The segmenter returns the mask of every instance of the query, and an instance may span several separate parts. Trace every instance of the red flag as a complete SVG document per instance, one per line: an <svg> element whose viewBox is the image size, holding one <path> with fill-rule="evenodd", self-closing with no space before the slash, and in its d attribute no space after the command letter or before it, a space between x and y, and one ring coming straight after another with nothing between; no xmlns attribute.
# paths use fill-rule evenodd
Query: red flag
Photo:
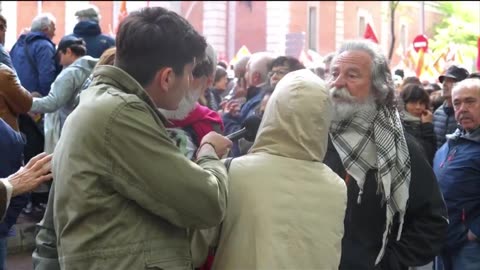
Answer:
<svg viewBox="0 0 480 270"><path fill-rule="evenodd" d="M480 36L478 39L478 43L477 45L478 49L477 62L476 64L477 70L478 71L480 72Z"/></svg>
<svg viewBox="0 0 480 270"><path fill-rule="evenodd" d="M365 39L369 39L373 41L378 44L378 40L375 34L375 33L369 23L366 24L365 32L363 36Z"/></svg>
<svg viewBox="0 0 480 270"><path fill-rule="evenodd" d="M121 1L120 6L120 8L119 12L117 25L115 31L116 34L118 30L118 27L123 20L124 18L128 16L127 8L127 4L126 1Z"/></svg>

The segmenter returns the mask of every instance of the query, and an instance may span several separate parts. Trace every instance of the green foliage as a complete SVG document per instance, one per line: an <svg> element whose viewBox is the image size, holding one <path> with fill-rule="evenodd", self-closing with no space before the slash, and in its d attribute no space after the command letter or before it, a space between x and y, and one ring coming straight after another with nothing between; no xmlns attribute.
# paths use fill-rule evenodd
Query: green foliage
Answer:
<svg viewBox="0 0 480 270"><path fill-rule="evenodd" d="M429 42L432 50L442 50L446 48L451 44L455 44L460 47L464 56L468 58L472 58L476 56L477 39L478 39L480 28L479 10L476 8L469 8L459 2L439 1L439 9L445 16L441 23L435 26L435 36Z"/></svg>

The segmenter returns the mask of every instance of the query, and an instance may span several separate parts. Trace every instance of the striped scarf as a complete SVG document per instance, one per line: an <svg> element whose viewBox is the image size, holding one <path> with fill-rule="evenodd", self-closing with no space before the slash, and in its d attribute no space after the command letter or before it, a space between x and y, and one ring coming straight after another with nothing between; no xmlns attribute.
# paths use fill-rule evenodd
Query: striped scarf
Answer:
<svg viewBox="0 0 480 270"><path fill-rule="evenodd" d="M358 200L360 204L367 172L373 169L377 169L377 192L382 194L382 203L386 203L386 228L382 238L383 243L375 264L380 262L384 254L394 215L399 213L400 225L396 240L400 240L409 194L409 189L411 174L410 157L399 114L396 109L390 109L385 106L379 106L376 110L359 112L351 119L332 123L331 132L332 141L338 153L347 172L355 179L360 190ZM365 150L371 142L376 148L376 159L365 158Z"/></svg>

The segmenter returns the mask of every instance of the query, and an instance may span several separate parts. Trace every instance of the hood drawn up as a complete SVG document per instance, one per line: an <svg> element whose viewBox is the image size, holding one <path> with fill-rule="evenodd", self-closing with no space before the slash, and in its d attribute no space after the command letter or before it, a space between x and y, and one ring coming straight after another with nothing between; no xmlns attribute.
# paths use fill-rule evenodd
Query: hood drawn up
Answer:
<svg viewBox="0 0 480 270"><path fill-rule="evenodd" d="M329 97L327 84L320 78L309 70L303 69L297 71L291 72L279 81L266 107L255 142L252 148L251 152L266 152L275 155L287 157L300 160L319 161L323 161L327 149L329 128L332 117L332 105Z"/></svg>

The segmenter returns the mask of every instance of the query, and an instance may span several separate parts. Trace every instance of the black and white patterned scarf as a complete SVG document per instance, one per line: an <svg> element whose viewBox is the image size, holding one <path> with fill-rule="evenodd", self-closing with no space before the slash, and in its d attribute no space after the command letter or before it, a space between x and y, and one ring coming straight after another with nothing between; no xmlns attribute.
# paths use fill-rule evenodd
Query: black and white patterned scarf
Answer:
<svg viewBox="0 0 480 270"><path fill-rule="evenodd" d="M409 189L411 174L410 157L399 114L396 109L390 109L385 106L378 106L377 110L359 112L351 119L338 122L333 122L330 132L332 140L346 170L356 181L360 189L358 203L360 203L367 172L372 169L378 169L376 177L378 186L377 192L383 195L382 203L386 203L386 229L383 235L383 244L376 260L377 265L380 261L384 254L394 215L399 213L400 225L396 240L400 240L409 194ZM368 158L365 152L371 142L376 148L376 159Z"/></svg>

